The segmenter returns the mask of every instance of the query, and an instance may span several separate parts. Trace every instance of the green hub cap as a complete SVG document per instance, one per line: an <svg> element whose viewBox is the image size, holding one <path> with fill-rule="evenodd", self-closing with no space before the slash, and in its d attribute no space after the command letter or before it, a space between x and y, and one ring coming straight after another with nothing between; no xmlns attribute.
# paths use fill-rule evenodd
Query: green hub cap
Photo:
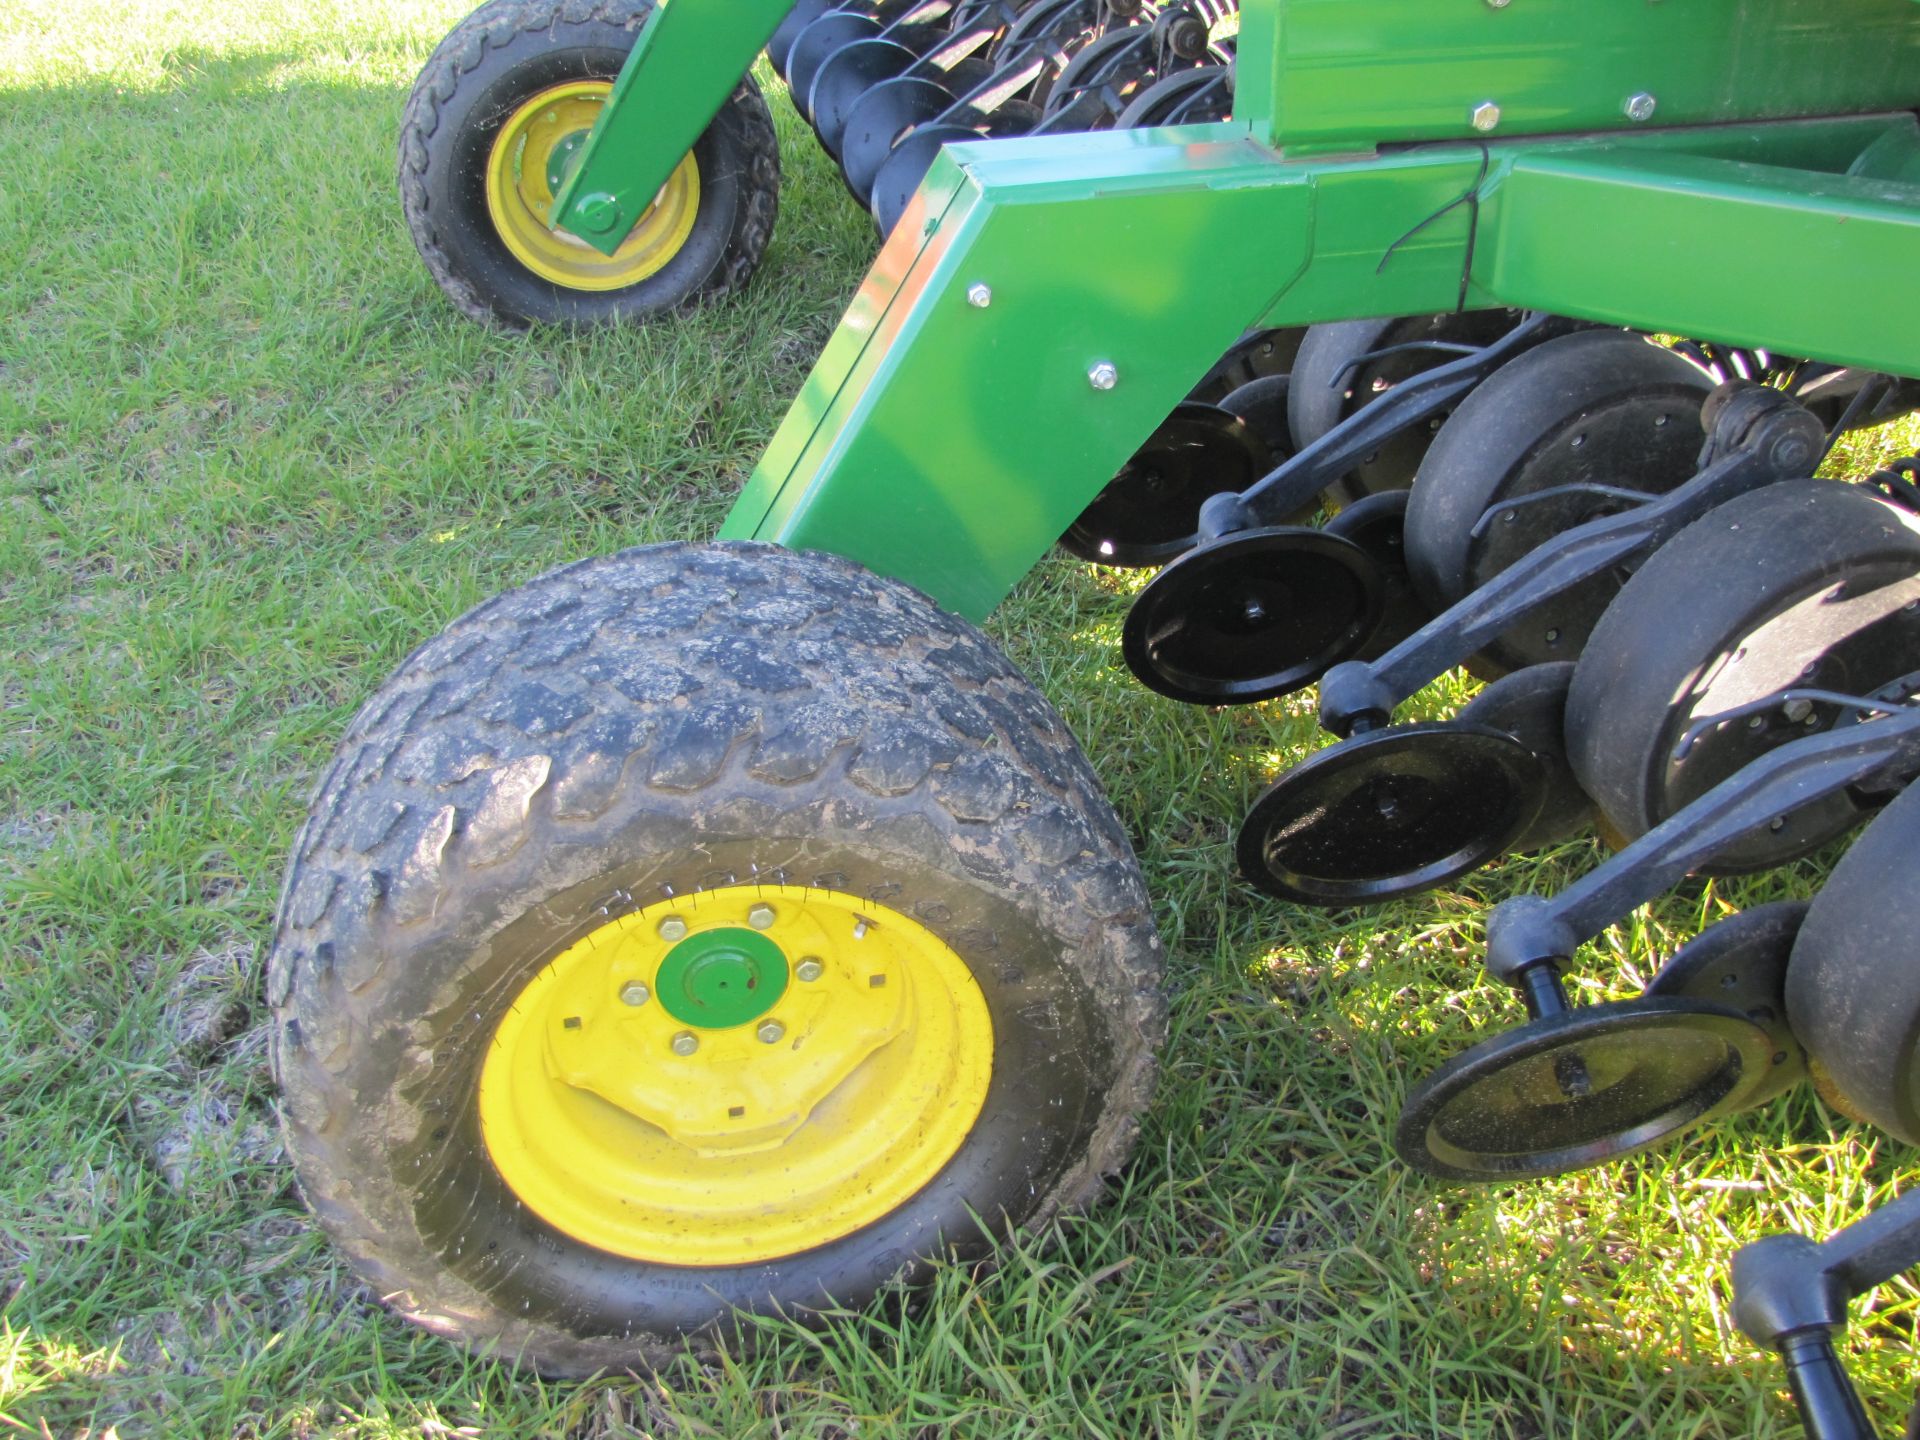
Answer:
<svg viewBox="0 0 1920 1440"><path fill-rule="evenodd" d="M789 979L789 966L779 946L763 934L744 928L724 927L693 934L675 945L660 966L654 988L663 1007L678 1021L701 1028L720 1029L746 1024L767 1012L783 995Z"/></svg>

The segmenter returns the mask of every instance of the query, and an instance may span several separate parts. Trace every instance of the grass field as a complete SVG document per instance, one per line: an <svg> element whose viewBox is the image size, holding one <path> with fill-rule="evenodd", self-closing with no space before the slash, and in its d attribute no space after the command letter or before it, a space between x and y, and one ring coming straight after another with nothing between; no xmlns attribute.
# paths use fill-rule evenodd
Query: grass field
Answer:
<svg viewBox="0 0 1920 1440"><path fill-rule="evenodd" d="M16 1L0 10L0 988L0 1429L38 1436L1078 1436L1744 1436L1794 1430L1775 1372L1729 1327L1725 1261L1739 1242L1783 1226L1824 1232L1893 1191L1912 1157L1797 1093L1664 1155L1551 1183L1481 1191L1425 1183L1393 1160L1386 1139L1407 1084L1514 1008L1479 977L1476 944L1491 901L1573 877L1597 859L1586 841L1375 913L1323 917L1261 900L1233 875L1231 831L1266 775L1317 743L1304 702L1211 715L1152 698L1128 680L1116 651L1129 585L1056 557L1032 575L990 628L1068 716L1137 838L1169 946L1174 1035L1136 1159L1097 1211L1006 1247L993 1270L946 1269L927 1293L812 1334L769 1324L724 1363L557 1387L474 1361L391 1320L340 1268L293 1195L265 1068L260 965L282 866L312 781L358 704L407 650L479 599L574 557L714 530L867 263L870 227L781 102L789 183L763 279L743 298L646 333L505 337L461 322L416 263L391 189L392 147L405 88L464 0ZM1587 997L1629 994L1674 943L1741 903L1811 890L1820 864L1759 881L1693 886L1652 906L1586 958ZM1884 1287L1850 1339L1854 1369L1883 1426L1895 1425L1913 1390L1914 1289ZM1915 431L1862 438L1842 460L1854 468L1914 444ZM1430 695L1434 712L1458 703L1465 681Z"/></svg>

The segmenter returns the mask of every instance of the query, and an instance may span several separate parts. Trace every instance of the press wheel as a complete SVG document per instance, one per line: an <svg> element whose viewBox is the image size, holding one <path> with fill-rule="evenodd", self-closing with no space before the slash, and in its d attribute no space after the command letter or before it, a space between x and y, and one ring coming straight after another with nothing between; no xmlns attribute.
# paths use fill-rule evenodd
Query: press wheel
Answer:
<svg viewBox="0 0 1920 1440"><path fill-rule="evenodd" d="M1724 1006L1742 1013L1767 1032L1772 1041L1767 1074L1747 1095L1743 1109L1769 1101L1807 1077L1806 1054L1789 1021L1785 984L1795 943L1809 910L1808 902L1790 900L1750 907L1715 923L1677 949L1646 987L1645 995L1681 998Z"/></svg>
<svg viewBox="0 0 1920 1440"><path fill-rule="evenodd" d="M1436 612L1448 608L1547 540L1585 520L1620 510L1622 502L1589 494L1574 494L1500 510L1503 503L1568 484L1597 482L1650 494L1663 493L1693 476L1702 443L1700 410L1713 382L1689 360L1627 331L1589 330L1558 337L1514 358L1467 396L1439 431L1421 464L1407 519L1407 559L1417 589ZM1492 675L1536 663L1574 659L1625 576L1609 573L1588 580L1526 617L1482 650L1475 672ZM1472 533L1490 509L1498 512L1479 534Z"/></svg>
<svg viewBox="0 0 1920 1440"><path fill-rule="evenodd" d="M1785 987L1786 1010L1793 1030L1805 1046L1817 1087L1837 1106L1909 1144L1920 1144L1920 967L1914 963L1914 937L1920 933L1920 888L1913 883L1914 857L1920 854L1920 786L1910 786L1875 818L1852 844L1812 903L1793 946Z"/></svg>
<svg viewBox="0 0 1920 1440"><path fill-rule="evenodd" d="M1290 421L1296 450L1305 448L1387 390L1454 357L1444 352L1408 351L1350 367L1363 356L1399 344L1428 340L1480 346L1501 338L1519 322L1518 311L1498 310L1459 314L1336 322L1311 326L1301 344L1290 399ZM1353 503L1372 493L1410 488L1425 452L1446 416L1444 412L1388 441L1332 486L1330 491L1341 504Z"/></svg>
<svg viewBox="0 0 1920 1440"><path fill-rule="evenodd" d="M1920 520L1862 487L1827 481L1776 482L1721 505L1660 548L1631 578L1595 629L1575 672L1567 703L1568 754L1575 772L1619 835L1633 840L1758 757L1844 717L1822 702L1753 715L1703 733L1682 759L1674 756L1681 737L1697 723L1797 684L1865 695L1920 670ZM1861 803L1845 794L1791 811L1715 860L1715 873L1769 869L1804 854L1859 822Z"/></svg>

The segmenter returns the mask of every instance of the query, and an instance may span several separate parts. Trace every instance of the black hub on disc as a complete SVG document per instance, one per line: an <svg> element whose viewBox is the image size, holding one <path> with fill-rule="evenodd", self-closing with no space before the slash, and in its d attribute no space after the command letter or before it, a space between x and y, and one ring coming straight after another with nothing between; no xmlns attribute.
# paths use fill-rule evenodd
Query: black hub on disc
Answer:
<svg viewBox="0 0 1920 1440"><path fill-rule="evenodd" d="M1186 402L1176 408L1061 538L1062 546L1081 559L1122 567L1160 566L1196 545L1200 506L1213 494L1244 490L1268 471L1272 462L1267 448L1246 424L1223 408Z"/></svg>
<svg viewBox="0 0 1920 1440"><path fill-rule="evenodd" d="M1134 601L1123 631L1123 655L1131 671L1145 686L1173 699L1211 705L1247 703L1291 692L1313 681L1364 643L1378 623L1381 606L1380 578L1366 554L1350 542L1310 529L1281 528L1237 533L1183 555L1154 578Z"/></svg>
<svg viewBox="0 0 1920 1440"><path fill-rule="evenodd" d="M1746 1016L1769 1034L1773 1047L1767 1072L1747 1095L1742 1108L1762 1104L1789 1089L1807 1076L1805 1052L1789 1025L1785 993L1788 963L1810 904L1803 901L1782 901L1749 908L1712 925L1677 950L1646 987L1646 995L1672 997L1729 1007Z"/></svg>
<svg viewBox="0 0 1920 1440"><path fill-rule="evenodd" d="M1242 873L1254 886L1280 898L1321 906L1373 903L1429 889L1471 871L1507 850L1536 816L1545 782L1539 762L1525 745L1503 732L1456 722L1391 728L1362 735L1320 752L1281 776L1255 803L1240 831L1236 853Z"/></svg>
<svg viewBox="0 0 1920 1440"><path fill-rule="evenodd" d="M1771 1069L1772 1040L1764 1029L1733 1009L1683 999L1659 997L1581 1007L1533 1020L1455 1056L1414 1089L1396 1127L1395 1149L1410 1166L1432 1175L1455 1180L1494 1181L1543 1177L1590 1167L1666 1142L1692 1126L1742 1106Z"/></svg>
<svg viewBox="0 0 1920 1440"><path fill-rule="evenodd" d="M1540 762L1545 786L1539 814L1511 846L1517 852L1535 851L1586 830L1595 818L1594 802L1578 781L1567 758L1564 734L1566 702L1575 667L1572 662L1556 662L1519 669L1491 683L1459 713L1459 720L1506 732L1528 747Z"/></svg>

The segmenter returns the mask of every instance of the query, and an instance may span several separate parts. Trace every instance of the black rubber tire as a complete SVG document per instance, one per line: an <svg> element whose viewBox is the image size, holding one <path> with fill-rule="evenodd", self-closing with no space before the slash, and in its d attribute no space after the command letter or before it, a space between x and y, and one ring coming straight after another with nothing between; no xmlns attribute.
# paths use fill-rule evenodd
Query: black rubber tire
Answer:
<svg viewBox="0 0 1920 1440"><path fill-rule="evenodd" d="M281 898L268 975L286 1141L308 1202L362 1279L404 1317L480 1350L561 1376L658 1363L719 1333L734 1307L799 1315L827 1301L857 1306L934 1253L986 1251L975 1213L995 1232L1089 1202L1129 1151L1164 1026L1160 944L1129 842L1061 718L981 633L906 587L838 558L742 543L654 546L569 566L480 606L414 653L363 709L320 783ZM544 963L608 911L756 875L858 893L911 915L968 960L992 1014L995 1072L978 1122L938 1177L881 1221L800 1255L734 1268L650 1266L585 1246L532 1216L498 1178L479 1134L474 1097L479 1063L501 1014Z"/></svg>
<svg viewBox="0 0 1920 1440"><path fill-rule="evenodd" d="M1920 968L1913 964L1913 938L1920 923L1920 892L1912 883L1913 858L1920 843L1920 786L1910 786L1862 831L1811 905L1795 941L1785 979L1786 1010L1793 1032L1805 1047L1819 1091L1847 1114L1862 1118L1909 1144L1920 1144Z"/></svg>
<svg viewBox="0 0 1920 1440"><path fill-rule="evenodd" d="M1721 505L1663 546L1632 576L1596 627L1576 667L1567 700L1567 750L1574 771L1617 837L1635 839L1756 757L1811 732L1776 712L1703 736L1683 763L1671 760L1679 739L1694 723L1797 682L1850 694L1868 694L1920 668L1920 614L1904 607L1920 603L1920 521L1862 487L1809 479L1771 484ZM1712 867L1715 873L1741 873L1787 863L1859 823L1861 808L1844 794L1781 817L1779 828L1746 840ZM1825 707L1806 717L1818 727L1836 714ZM1830 603L1843 582L1853 603Z"/></svg>
<svg viewBox="0 0 1920 1440"><path fill-rule="evenodd" d="M1461 600L1547 538L1620 505L1579 494L1510 511L1517 523L1492 525L1476 537L1471 531L1490 507L1567 481L1568 476L1662 493L1692 477L1702 441L1699 413L1713 382L1692 362L1629 331L1583 330L1548 341L1515 357L1467 395L1433 438L1413 487L1405 527L1406 560L1416 590L1436 615ZM1624 577L1613 573L1594 577L1537 611L1484 648L1472 669L1486 679L1530 665L1575 659ZM1621 415L1634 421L1624 436L1616 430ZM1600 442L1586 445L1589 430L1598 431Z"/></svg>
<svg viewBox="0 0 1920 1440"><path fill-rule="evenodd" d="M743 288L760 263L776 221L780 175L777 141L768 109L751 75L744 78L692 150L701 172L700 206L690 236L663 269L632 286L601 292L572 289L533 273L508 250L487 208L485 178L488 155L500 128L521 102L560 81L616 77L653 5L653 0L490 0L460 23L436 48L417 80L404 110L398 154L398 186L408 230L432 277L460 312L475 321L517 329L532 324L586 325L637 322Z"/></svg>

